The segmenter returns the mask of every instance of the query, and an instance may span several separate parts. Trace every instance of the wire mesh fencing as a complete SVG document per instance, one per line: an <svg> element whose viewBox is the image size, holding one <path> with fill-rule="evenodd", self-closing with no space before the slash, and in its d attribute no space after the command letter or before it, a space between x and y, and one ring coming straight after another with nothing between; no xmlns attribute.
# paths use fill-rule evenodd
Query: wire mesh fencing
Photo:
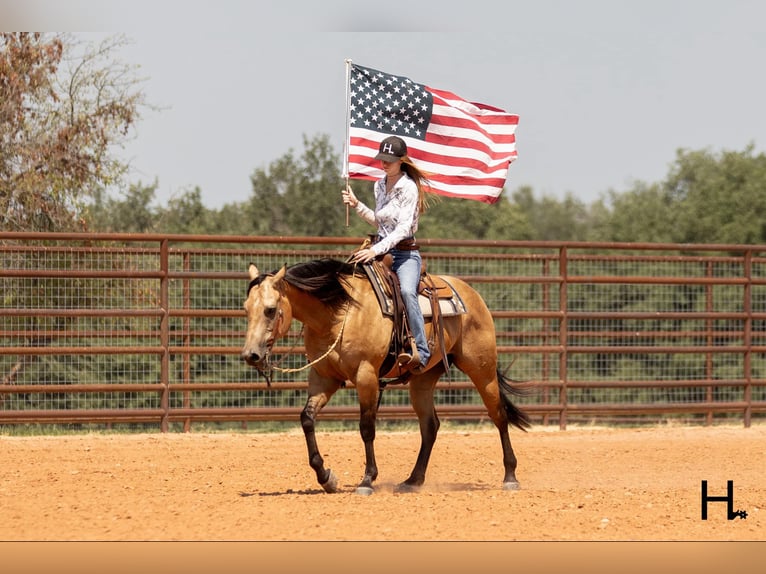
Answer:
<svg viewBox="0 0 766 574"><path fill-rule="evenodd" d="M264 272L322 256L344 259L359 242L348 238L290 238L165 235L0 233L1 286L0 325L0 424L144 424L166 431L176 424L188 430L195 422L296 420L306 398L306 370L287 374L275 370L270 386L239 358L246 325L243 308L250 262ZM500 371L531 389L518 403L542 424L655 421L674 417L701 421L740 420L747 427L766 410L766 246L737 246L420 240L428 272L459 277L478 290L493 314ZM440 417L487 421L487 414L471 382L453 366L436 387L435 400ZM282 368L298 369L306 364L300 324L296 320L274 349ZM413 418L406 385L390 385L381 397L380 418ZM353 387L338 392L320 417L352 420L359 415Z"/></svg>

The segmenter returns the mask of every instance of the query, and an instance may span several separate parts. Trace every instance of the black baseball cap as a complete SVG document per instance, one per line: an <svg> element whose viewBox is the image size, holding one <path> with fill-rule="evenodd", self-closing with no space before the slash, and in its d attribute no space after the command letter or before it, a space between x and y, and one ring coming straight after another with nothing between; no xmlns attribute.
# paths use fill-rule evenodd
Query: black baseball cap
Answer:
<svg viewBox="0 0 766 574"><path fill-rule="evenodd" d="M400 159L407 154L407 147L405 142L400 138L396 136L389 136L381 141L379 148L379 152L374 159L392 162Z"/></svg>

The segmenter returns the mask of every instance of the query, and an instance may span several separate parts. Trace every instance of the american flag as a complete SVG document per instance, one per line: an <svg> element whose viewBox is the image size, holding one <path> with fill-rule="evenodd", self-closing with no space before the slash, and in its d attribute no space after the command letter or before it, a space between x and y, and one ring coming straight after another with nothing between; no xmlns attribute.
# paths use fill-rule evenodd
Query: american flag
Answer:
<svg viewBox="0 0 766 574"><path fill-rule="evenodd" d="M515 131L520 117L488 105L469 102L450 92L415 83L408 78L389 74L350 63L349 88L347 167L349 177L359 179L377 179L383 176L379 161L373 159L377 153L381 139L389 135L397 135L407 143L409 155L428 178L432 191L438 194L493 203L499 198L506 180L509 164L517 158Z"/></svg>

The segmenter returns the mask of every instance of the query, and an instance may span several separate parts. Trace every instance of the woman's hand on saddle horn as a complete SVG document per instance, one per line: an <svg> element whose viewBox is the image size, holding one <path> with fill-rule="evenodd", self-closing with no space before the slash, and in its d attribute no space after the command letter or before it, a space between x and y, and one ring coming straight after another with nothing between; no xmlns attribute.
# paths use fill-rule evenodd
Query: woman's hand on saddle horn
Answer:
<svg viewBox="0 0 766 574"><path fill-rule="evenodd" d="M354 253L351 258L351 261L355 263L367 263L375 259L376 254L372 248L365 248L367 249L362 249Z"/></svg>

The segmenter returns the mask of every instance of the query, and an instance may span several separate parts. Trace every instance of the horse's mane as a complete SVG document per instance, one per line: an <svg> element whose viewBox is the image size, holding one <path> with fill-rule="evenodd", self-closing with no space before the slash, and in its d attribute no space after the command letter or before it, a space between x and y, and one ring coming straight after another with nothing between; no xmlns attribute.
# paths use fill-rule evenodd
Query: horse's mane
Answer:
<svg viewBox="0 0 766 574"><path fill-rule="evenodd" d="M323 304L337 310L347 303L353 300L345 287L348 283L347 278L355 273L356 266L349 263L327 258L295 264L287 268L284 280L291 286L315 297Z"/></svg>

